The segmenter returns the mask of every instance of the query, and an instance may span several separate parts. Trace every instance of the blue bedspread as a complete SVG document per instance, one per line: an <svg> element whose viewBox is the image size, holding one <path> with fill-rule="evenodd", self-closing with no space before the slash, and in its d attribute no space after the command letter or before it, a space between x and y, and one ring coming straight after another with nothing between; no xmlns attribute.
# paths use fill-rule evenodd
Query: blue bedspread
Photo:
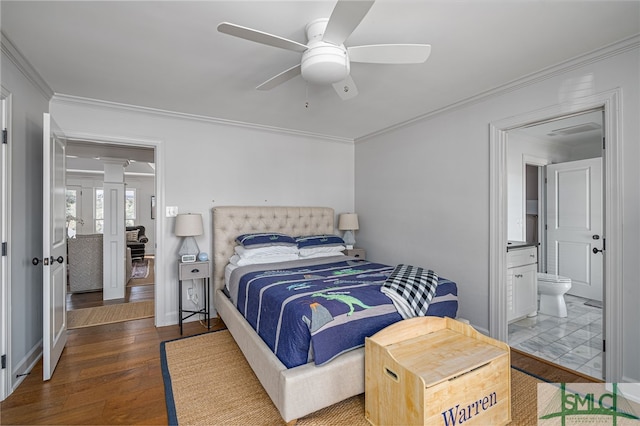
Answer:
<svg viewBox="0 0 640 426"><path fill-rule="evenodd" d="M341 257L332 257L325 260L299 261L276 264L239 268L232 273L229 288L232 300L238 309L285 366L289 368L304 364L313 359L317 365L324 364L342 353L363 346L365 337L370 336L389 325L402 319L389 298L379 288L395 267L377 263ZM427 315L455 317L457 312L457 289L455 283L440 277L436 293L428 308Z"/></svg>

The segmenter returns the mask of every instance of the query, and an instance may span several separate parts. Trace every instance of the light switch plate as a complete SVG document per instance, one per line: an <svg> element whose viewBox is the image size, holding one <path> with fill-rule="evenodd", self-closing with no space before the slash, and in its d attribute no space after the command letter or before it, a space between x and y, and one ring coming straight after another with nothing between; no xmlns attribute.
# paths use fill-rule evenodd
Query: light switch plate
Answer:
<svg viewBox="0 0 640 426"><path fill-rule="evenodd" d="M176 217L178 214L178 206L167 206L166 209L166 217Z"/></svg>

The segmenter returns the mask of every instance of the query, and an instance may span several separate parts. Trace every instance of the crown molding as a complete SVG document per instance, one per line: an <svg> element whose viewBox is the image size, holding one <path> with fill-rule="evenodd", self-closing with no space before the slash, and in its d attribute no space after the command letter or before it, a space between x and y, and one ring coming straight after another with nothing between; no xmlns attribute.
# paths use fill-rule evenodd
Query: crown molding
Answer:
<svg viewBox="0 0 640 426"><path fill-rule="evenodd" d="M459 101L442 108L437 109L366 135L354 139L354 143L360 143L372 138L415 123L424 120L480 102L483 102L491 98L498 97L510 92L541 82L567 72L623 53L640 47L640 33L630 37L611 44L591 52L575 57L533 73L524 76L505 84Z"/></svg>
<svg viewBox="0 0 640 426"><path fill-rule="evenodd" d="M50 100L54 94L54 92L38 72L26 59L5 34L5 33L0 30L0 39L2 54L6 56L20 71L42 94L47 100Z"/></svg>
<svg viewBox="0 0 640 426"><path fill-rule="evenodd" d="M105 109L115 111L121 111L158 117L159 116L185 120L195 121L228 126L238 127L267 132L300 136L334 142L352 144L354 143L354 139L303 131L231 120L206 116L152 108L101 100L55 93L51 101L62 104L78 105L82 105L99 109Z"/></svg>

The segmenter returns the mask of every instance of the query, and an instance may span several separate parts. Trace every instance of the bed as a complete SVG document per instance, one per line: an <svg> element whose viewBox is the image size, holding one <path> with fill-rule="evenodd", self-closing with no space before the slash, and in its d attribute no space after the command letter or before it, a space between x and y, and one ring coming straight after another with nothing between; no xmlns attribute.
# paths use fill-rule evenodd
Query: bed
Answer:
<svg viewBox="0 0 640 426"><path fill-rule="evenodd" d="M234 303L239 298L236 293L231 299L225 287L225 270L227 282L231 275L226 268L237 244L235 240L238 235L256 232L276 232L294 236L301 235L335 234L334 209L323 207L291 207L225 206L213 208L214 246L214 273L213 280L215 309L228 328L258 378L284 420L288 423L313 412L364 392L364 348L353 349L329 358L318 365L313 361L296 362L282 361L273 351L273 342L266 343L256 332L250 321L244 318ZM327 269L353 265L371 270L369 275L374 275L382 265L343 256L339 258L329 257L324 260L315 260L305 263L305 267ZM375 327L383 327L391 321L402 319L394 310L396 317L389 313ZM298 273L287 269L289 275ZM274 268L281 271L281 263Z"/></svg>

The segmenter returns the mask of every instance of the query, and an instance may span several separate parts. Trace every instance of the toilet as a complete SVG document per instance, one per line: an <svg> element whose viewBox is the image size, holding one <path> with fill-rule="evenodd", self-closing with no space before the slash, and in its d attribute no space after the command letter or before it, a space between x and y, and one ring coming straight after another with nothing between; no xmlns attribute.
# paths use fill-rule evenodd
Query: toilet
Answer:
<svg viewBox="0 0 640 426"><path fill-rule="evenodd" d="M539 309L538 312L544 314L563 318L567 316L567 310L564 295L571 287L571 279L567 277L557 275L542 273L537 273L538 287L538 293L540 297Z"/></svg>

